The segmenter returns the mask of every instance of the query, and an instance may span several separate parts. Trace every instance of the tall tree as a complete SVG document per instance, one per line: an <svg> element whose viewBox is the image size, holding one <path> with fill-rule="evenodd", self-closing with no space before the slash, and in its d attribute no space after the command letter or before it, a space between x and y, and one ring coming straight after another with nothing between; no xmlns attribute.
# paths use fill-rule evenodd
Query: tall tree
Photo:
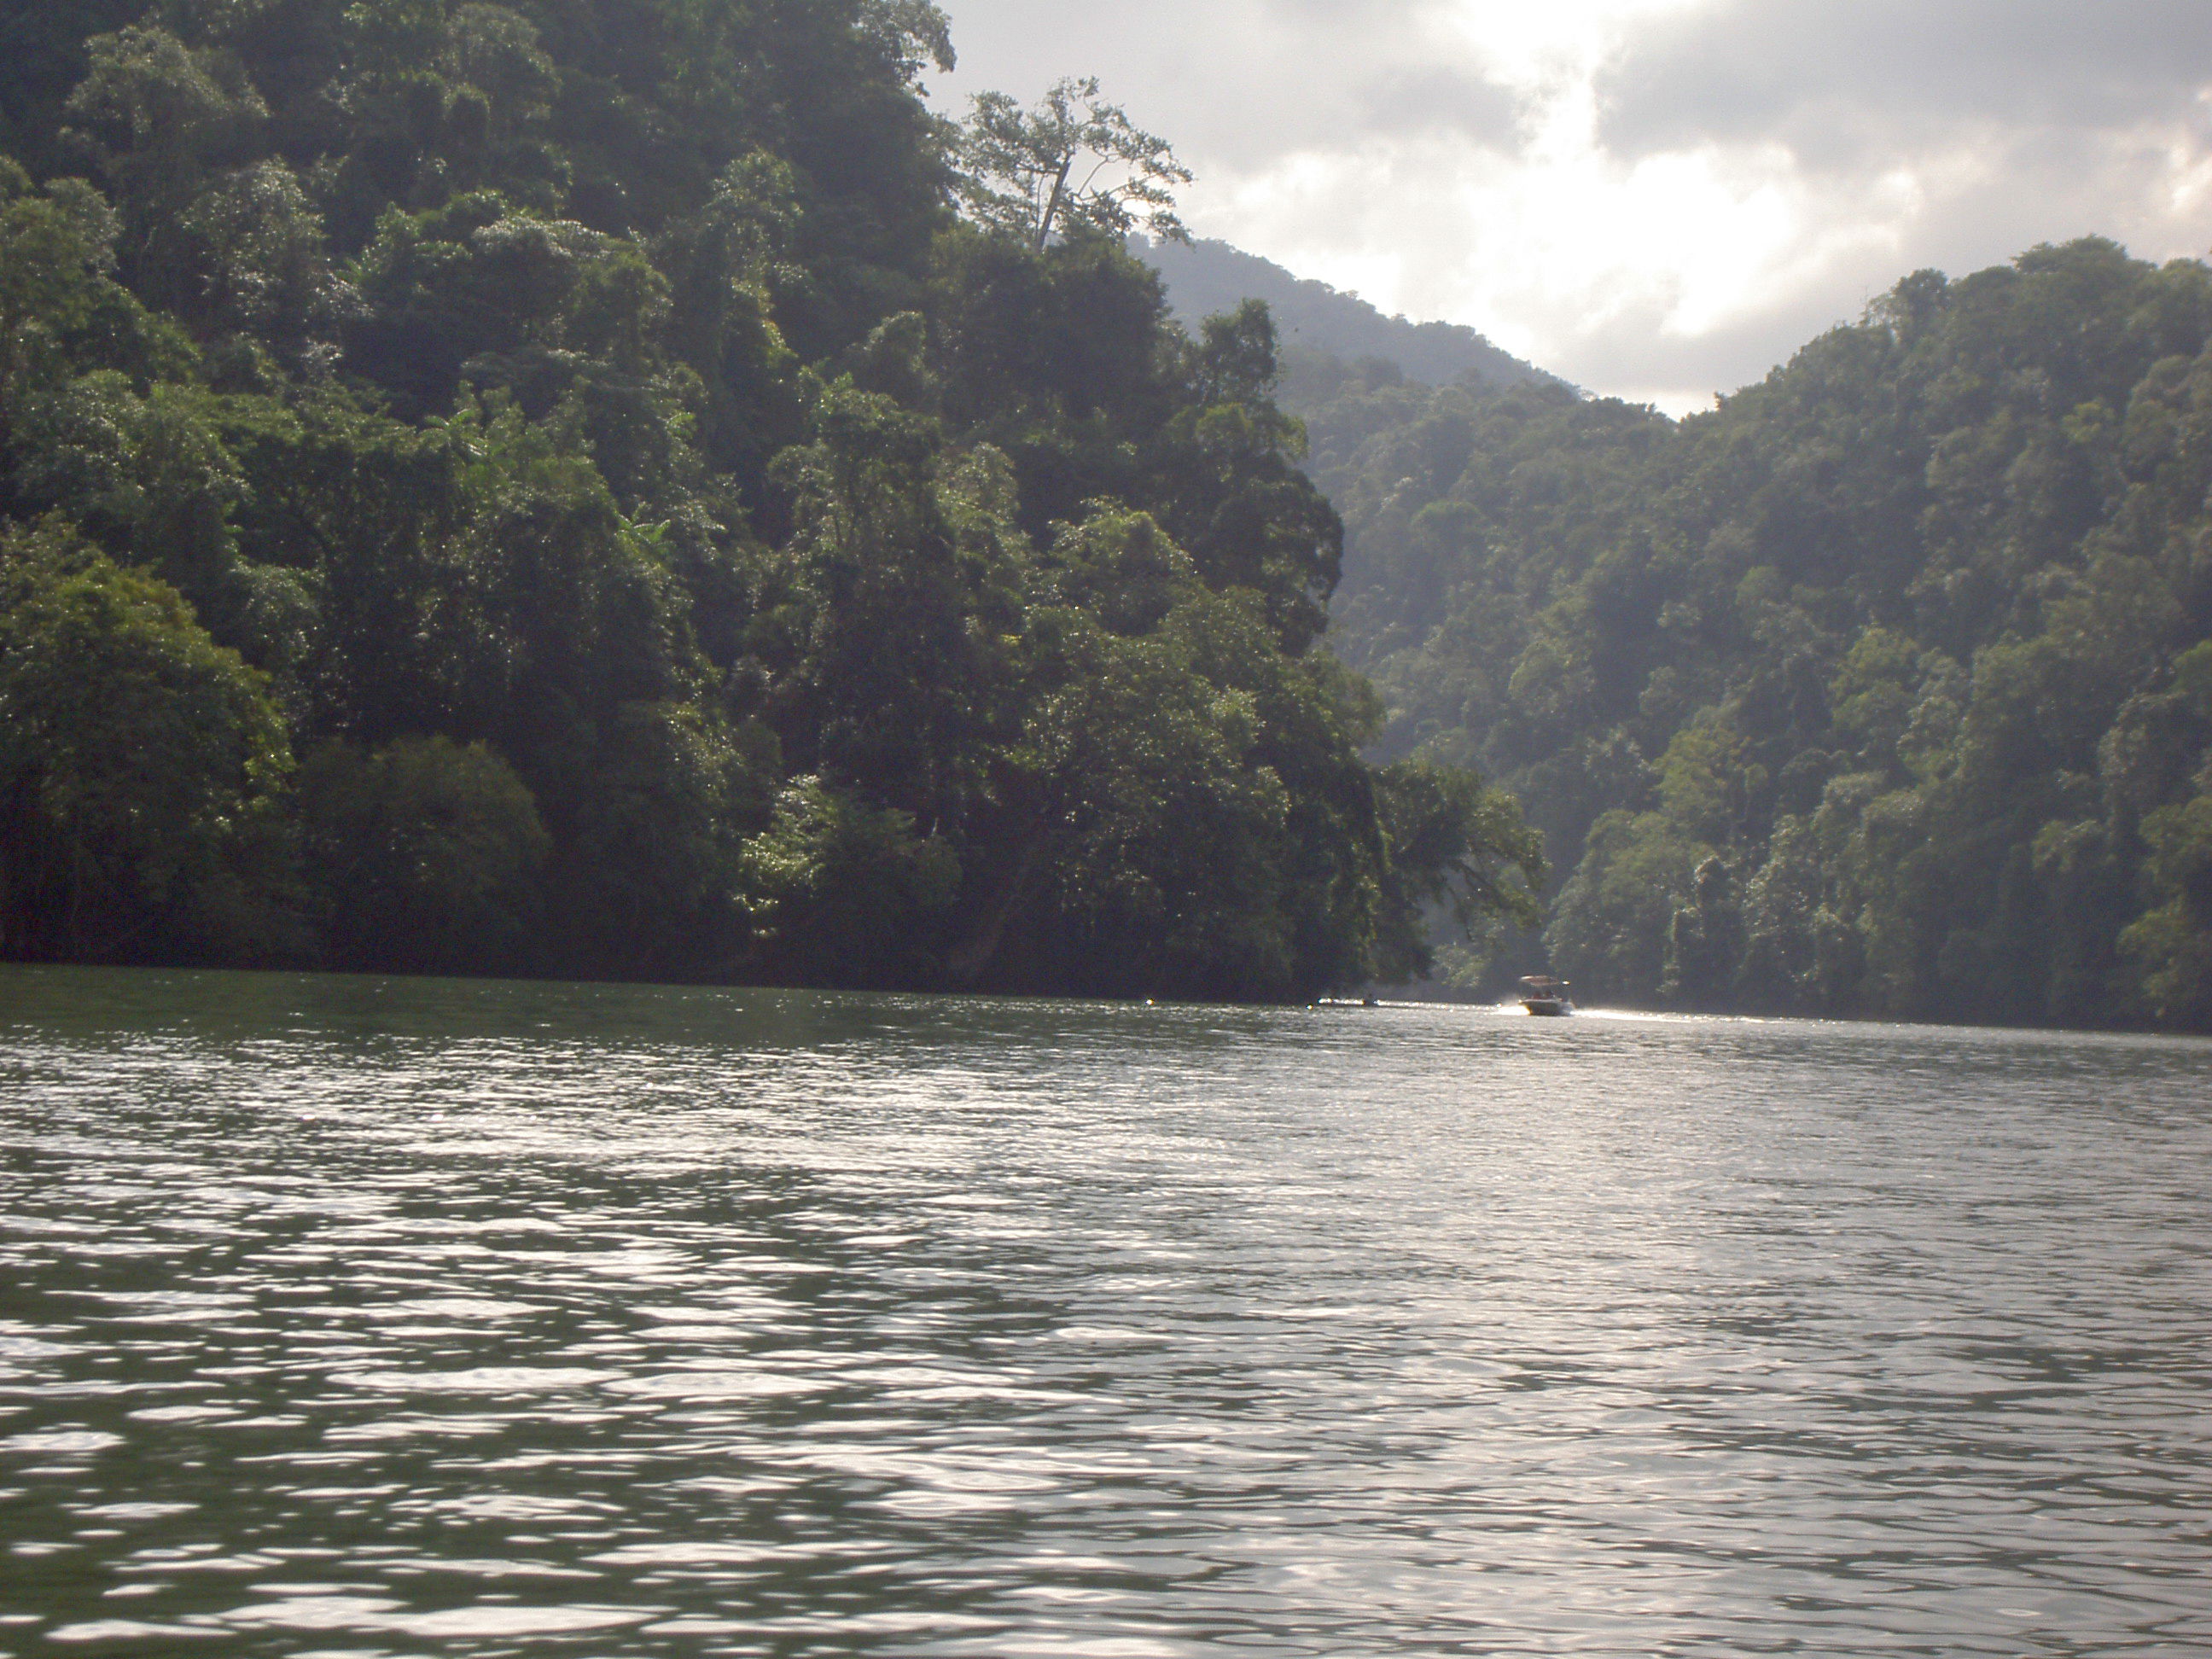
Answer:
<svg viewBox="0 0 2212 1659"><path fill-rule="evenodd" d="M1105 101L1098 80L1087 77L1057 80L1036 103L1025 110L1009 94L993 91L977 95L961 134L959 155L963 170L963 201L978 220L1043 250L1055 234L1088 231L1119 237L1140 224L1157 236L1187 240L1187 234L1175 213L1175 188L1194 179L1165 141L1135 126L1120 106Z"/></svg>

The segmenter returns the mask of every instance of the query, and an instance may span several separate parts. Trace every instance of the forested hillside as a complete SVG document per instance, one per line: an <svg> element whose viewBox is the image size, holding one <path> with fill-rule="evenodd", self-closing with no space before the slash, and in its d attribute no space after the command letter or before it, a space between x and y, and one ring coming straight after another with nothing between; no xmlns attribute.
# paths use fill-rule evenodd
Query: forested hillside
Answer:
<svg viewBox="0 0 2212 1659"><path fill-rule="evenodd" d="M1275 263L1215 240L1173 240L1133 237L1130 246L1139 258L1161 273L1170 307L1194 331L1210 315L1231 312L1248 298L1267 305L1289 368L1287 396L1304 402L1316 395L1314 381L1333 384L1364 359L1389 363L1405 379L1437 386L1470 380L1498 386L1554 379L1498 347L1472 328L1438 321L1417 322L1385 313L1358 296L1296 275Z"/></svg>
<svg viewBox="0 0 2212 1659"><path fill-rule="evenodd" d="M1275 405L1273 332L1255 307L1184 334L1121 239L1136 222L1165 228L1172 159L1074 84L1036 112L991 103L963 134L926 112L916 77L951 55L943 17L922 0L0 0L0 956L1291 997L1422 968L1427 914L1509 907L1537 865L1510 805L1448 767L1363 762L1378 706L1316 643L1339 573L1340 521L1297 465L1299 432ZM1127 191L1046 195L1061 142L1120 146Z"/></svg>
<svg viewBox="0 0 2212 1659"><path fill-rule="evenodd" d="M1923 272L1713 412L1683 421L1546 387L1435 390L1370 371L1305 404L1315 473L1346 515L1351 536L1337 647L1375 674L1393 709L1383 750L1479 764L1518 795L1546 837L1558 875L1547 930L1457 962L1470 985L1548 960L1589 998L1660 1006L2212 1028L2212 270L2193 261L2157 268L2087 240L1954 281Z"/></svg>

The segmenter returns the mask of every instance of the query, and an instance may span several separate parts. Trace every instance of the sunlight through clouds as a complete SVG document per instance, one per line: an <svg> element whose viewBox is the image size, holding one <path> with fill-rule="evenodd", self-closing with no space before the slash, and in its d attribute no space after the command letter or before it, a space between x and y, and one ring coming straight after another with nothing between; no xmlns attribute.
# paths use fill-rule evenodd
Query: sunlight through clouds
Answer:
<svg viewBox="0 0 2212 1659"><path fill-rule="evenodd" d="M2148 258L2201 252L2212 240L2212 31L2197 1L1866 0L1561 0L1556 4L1267 0L1176 6L1145 0L1105 11L1000 0L953 0L962 70L938 90L948 107L985 85L1031 95L1057 73L1098 72L1138 120L1172 138L1200 177L1186 200L1191 226L1410 315L1470 323L1509 350L1593 389L1685 410L1759 376L1815 331L1848 318L1911 270L1933 264L1956 272L2003 260L2038 241L2107 234Z"/></svg>

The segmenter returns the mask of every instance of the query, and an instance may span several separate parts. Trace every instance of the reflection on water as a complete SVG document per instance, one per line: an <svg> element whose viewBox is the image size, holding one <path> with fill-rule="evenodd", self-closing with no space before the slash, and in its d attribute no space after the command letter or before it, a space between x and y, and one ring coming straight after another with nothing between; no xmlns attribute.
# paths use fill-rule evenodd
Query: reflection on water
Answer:
<svg viewBox="0 0 2212 1659"><path fill-rule="evenodd" d="M2212 1651L2211 1048L2154 1040L1738 1022L1527 1019L1469 1009L1201 1010L598 988L0 969L0 1656L985 1655L1438 1654L2185 1655Z"/></svg>

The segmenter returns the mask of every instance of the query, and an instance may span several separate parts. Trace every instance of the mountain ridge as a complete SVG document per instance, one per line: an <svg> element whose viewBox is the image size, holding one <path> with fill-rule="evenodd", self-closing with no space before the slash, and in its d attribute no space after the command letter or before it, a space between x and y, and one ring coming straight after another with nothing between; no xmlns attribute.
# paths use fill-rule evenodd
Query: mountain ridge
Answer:
<svg viewBox="0 0 2212 1659"><path fill-rule="evenodd" d="M1187 328L1207 316L1231 310L1248 296L1267 301L1286 352L1333 356L1347 363L1378 357L1394 364L1407 379L1437 386L1472 380L1495 387L1528 384L1565 384L1557 377L1502 349L1470 326L1437 321L1414 322L1401 315L1390 316L1360 296L1297 275L1273 261L1218 240L1202 239L1182 245L1132 235L1130 252L1161 275L1172 310Z"/></svg>

